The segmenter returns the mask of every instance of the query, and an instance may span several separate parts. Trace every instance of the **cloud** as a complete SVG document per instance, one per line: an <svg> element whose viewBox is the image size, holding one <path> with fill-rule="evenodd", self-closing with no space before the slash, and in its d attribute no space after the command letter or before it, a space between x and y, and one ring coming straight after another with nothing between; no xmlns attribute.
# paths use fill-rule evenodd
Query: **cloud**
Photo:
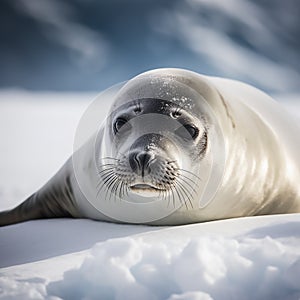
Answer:
<svg viewBox="0 0 300 300"><path fill-rule="evenodd" d="M154 29L162 34L176 39L186 47L199 58L199 64L205 60L223 76L228 76L250 81L266 89L281 92L289 90L299 89L300 76L297 70L280 59L280 55L289 55L290 50L274 33L273 28L268 27L265 20L268 19L264 10L249 1L243 1L231 0L225 3L221 0L187 0L167 11L161 12L160 22L153 25Z"/></svg>
<svg viewBox="0 0 300 300"><path fill-rule="evenodd" d="M71 6L64 2L60 2L56 0L19 0L14 2L14 6L22 13L32 18L41 24L44 32L47 37L51 39L70 50L71 56L77 64L84 67L85 66L92 67L97 70L101 69L104 65L108 55L109 45L107 41L100 33L76 21L76 15Z"/></svg>
<svg viewBox="0 0 300 300"><path fill-rule="evenodd" d="M224 73L232 76L236 74L240 75L253 81L259 81L260 78L265 87L269 89L286 90L291 89L299 83L299 75L294 71L288 67L282 65L272 61L266 57L262 56L256 52L242 46L230 38L222 32L214 30L213 28L202 26L193 20L184 15L180 15L176 17L181 26L182 36L191 50L197 54L204 55L218 69Z"/></svg>

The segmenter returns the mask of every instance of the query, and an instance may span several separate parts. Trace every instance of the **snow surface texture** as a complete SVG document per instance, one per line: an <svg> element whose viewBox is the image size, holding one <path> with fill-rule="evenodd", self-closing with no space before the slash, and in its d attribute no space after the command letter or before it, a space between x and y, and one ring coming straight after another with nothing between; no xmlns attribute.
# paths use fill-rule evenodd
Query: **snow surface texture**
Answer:
<svg viewBox="0 0 300 300"><path fill-rule="evenodd" d="M79 269L74 269L65 273L63 280L49 284L46 292L68 299L81 299L85 297L96 299L100 292L105 299L246 299L296 299L300 297L300 280L299 276L300 268L300 249L291 245L285 245L285 240L291 237L300 223L291 221L278 227L286 227L285 235L280 238L269 237L276 234L277 226L272 230L271 226L262 233L254 231L242 237L234 238L225 238L220 235L212 236L207 234L202 237L171 239L148 242L143 237L139 239L129 238L117 239L98 244L92 248L91 252L85 259Z"/></svg>
<svg viewBox="0 0 300 300"><path fill-rule="evenodd" d="M112 224L85 220L64 219L33 221L6 227L0 229L0 299L192 299L300 299L300 214L286 215L244 218L173 227L154 227ZM76 96L72 95L44 94L29 94L22 92L0 92L0 134L1 138L0 175L0 209L10 208L23 199L45 182L65 160L72 151L72 141L76 125L87 103L78 99L92 99L90 95ZM300 116L299 104L290 99L298 99L297 95L293 97L284 97L286 105L296 115ZM66 98L71 101L59 101Z"/></svg>

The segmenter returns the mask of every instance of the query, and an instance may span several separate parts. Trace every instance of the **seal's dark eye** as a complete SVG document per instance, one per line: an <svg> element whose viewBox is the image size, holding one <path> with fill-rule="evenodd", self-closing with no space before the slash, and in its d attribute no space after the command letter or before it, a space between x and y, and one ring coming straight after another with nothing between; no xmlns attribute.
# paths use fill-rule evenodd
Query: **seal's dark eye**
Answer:
<svg viewBox="0 0 300 300"><path fill-rule="evenodd" d="M188 125L184 125L184 127L188 132L193 139L194 139L198 136L199 130L195 127L191 125L187 124Z"/></svg>
<svg viewBox="0 0 300 300"><path fill-rule="evenodd" d="M117 118L114 124L114 132L117 133L127 122L127 120L123 118Z"/></svg>
<svg viewBox="0 0 300 300"><path fill-rule="evenodd" d="M194 126L189 124L185 124L176 130L176 134L183 138L188 140L189 139L196 139L199 133L199 129Z"/></svg>

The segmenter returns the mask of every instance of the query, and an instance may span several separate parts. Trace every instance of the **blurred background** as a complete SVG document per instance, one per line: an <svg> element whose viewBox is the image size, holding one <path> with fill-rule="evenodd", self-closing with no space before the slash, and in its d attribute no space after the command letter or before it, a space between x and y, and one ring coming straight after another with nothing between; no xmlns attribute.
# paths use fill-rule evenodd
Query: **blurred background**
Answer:
<svg viewBox="0 0 300 300"><path fill-rule="evenodd" d="M114 84L128 79L146 70L161 67L175 67L186 68L200 73L237 79L250 83L270 93L298 93L300 89L300 0L125 0L0 0L0 89L23 89L37 91L93 91L98 92Z"/></svg>

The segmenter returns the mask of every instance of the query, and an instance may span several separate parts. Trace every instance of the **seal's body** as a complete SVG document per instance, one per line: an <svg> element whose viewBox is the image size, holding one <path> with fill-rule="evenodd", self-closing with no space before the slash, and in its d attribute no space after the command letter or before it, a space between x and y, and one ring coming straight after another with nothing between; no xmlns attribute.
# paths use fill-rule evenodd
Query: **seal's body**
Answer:
<svg viewBox="0 0 300 300"><path fill-rule="evenodd" d="M87 218L109 221L163 225L174 225L236 217L257 215L300 212L300 160L297 153L300 146L298 125L277 103L261 91L240 82L225 79L208 77L184 70L174 69L159 69L142 74L126 83L114 96L112 107L106 120L84 143L80 142L73 155L50 181L36 193L13 210L0 213L0 225L6 225L28 220L40 218L62 217Z"/></svg>

